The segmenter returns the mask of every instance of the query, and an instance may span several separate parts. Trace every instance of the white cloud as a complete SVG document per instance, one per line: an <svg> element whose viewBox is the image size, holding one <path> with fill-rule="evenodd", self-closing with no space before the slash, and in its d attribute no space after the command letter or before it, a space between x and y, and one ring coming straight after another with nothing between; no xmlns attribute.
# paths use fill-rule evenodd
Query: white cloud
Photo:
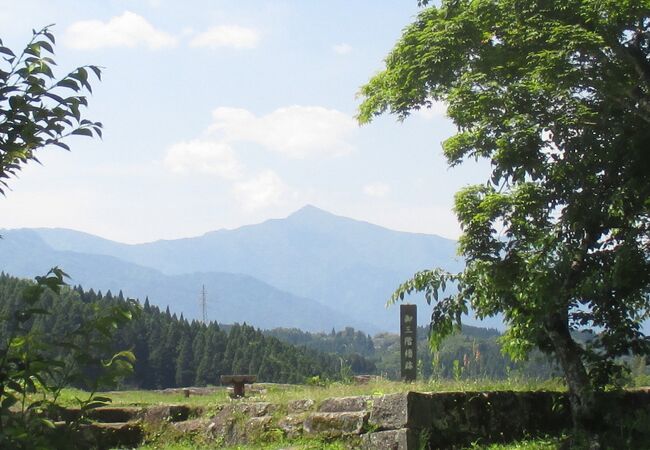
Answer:
<svg viewBox="0 0 650 450"><path fill-rule="evenodd" d="M256 143L270 150L292 158L303 158L315 155L337 156L351 152L354 147L346 140L349 134L357 128L356 123L351 117L339 111L316 106L301 106L295 105L277 109L269 114L259 117L247 110L239 108L218 108L213 111L214 124L208 130L226 142L244 141Z"/></svg>
<svg viewBox="0 0 650 450"><path fill-rule="evenodd" d="M332 46L332 50L336 53L340 55L346 55L352 52L353 48L349 44L345 43L342 43Z"/></svg>
<svg viewBox="0 0 650 450"><path fill-rule="evenodd" d="M260 38L259 34L256 30L236 25L222 25L213 27L202 33L197 34L189 43L190 47L205 47L213 49L223 47L239 49L250 49L256 47Z"/></svg>
<svg viewBox="0 0 650 450"><path fill-rule="evenodd" d="M251 180L237 183L233 187L234 193L242 208L246 211L252 211L269 207L281 205L285 202L285 198L288 192L288 187L276 173L270 170L265 170Z"/></svg>
<svg viewBox="0 0 650 450"><path fill-rule="evenodd" d="M126 10L122 15L111 18L107 23L97 20L78 21L68 27L64 36L64 41L68 47L82 50L117 47L133 47L144 45L151 49L157 49L176 46L177 38L169 34L158 30L141 16Z"/></svg>
<svg viewBox="0 0 650 450"><path fill-rule="evenodd" d="M266 115L258 116L245 109L220 107L213 111L213 122L203 137L174 144L167 151L162 164L170 171L183 174L198 173L217 176L231 183L231 192L243 211L251 212L279 206L285 206L291 201L295 201L299 194L291 189L274 171L267 169L251 175L237 159L235 152L238 143L255 143L267 150L292 158L303 158L315 155L335 156L350 152L354 148L346 139L351 132L356 129L356 122L349 116L336 110L313 106L290 106L277 109Z"/></svg>
<svg viewBox="0 0 650 450"><path fill-rule="evenodd" d="M437 101L432 101L430 108L422 108L415 113L422 118L426 120L430 120L436 118L445 117L447 112L447 107L445 103Z"/></svg>
<svg viewBox="0 0 650 450"><path fill-rule="evenodd" d="M181 31L181 36L186 37L195 34L195 30L191 27L184 27Z"/></svg>
<svg viewBox="0 0 650 450"><path fill-rule="evenodd" d="M189 141L177 143L171 146L167 152L163 162L166 167L173 172L182 174L193 173L199 173L215 175L228 180L234 180L241 177L242 169L241 165L236 158L232 150L227 144L220 142L216 142L196 139Z"/></svg>
<svg viewBox="0 0 650 450"><path fill-rule="evenodd" d="M381 182L372 183L368 184L363 187L363 191L366 195L374 197L384 197L389 193L391 189L389 185Z"/></svg>

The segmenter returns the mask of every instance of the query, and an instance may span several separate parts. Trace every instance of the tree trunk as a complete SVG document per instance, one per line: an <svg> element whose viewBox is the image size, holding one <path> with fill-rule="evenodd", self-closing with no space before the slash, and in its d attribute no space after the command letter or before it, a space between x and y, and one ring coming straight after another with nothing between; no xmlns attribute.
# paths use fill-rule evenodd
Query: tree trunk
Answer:
<svg viewBox="0 0 650 450"><path fill-rule="evenodd" d="M564 373L568 387L574 430L579 435L585 434L592 438L596 438L600 429L600 417L597 404L596 395L580 355L582 350L571 336L566 318L557 313L549 316L545 322L545 330L552 343L553 347Z"/></svg>

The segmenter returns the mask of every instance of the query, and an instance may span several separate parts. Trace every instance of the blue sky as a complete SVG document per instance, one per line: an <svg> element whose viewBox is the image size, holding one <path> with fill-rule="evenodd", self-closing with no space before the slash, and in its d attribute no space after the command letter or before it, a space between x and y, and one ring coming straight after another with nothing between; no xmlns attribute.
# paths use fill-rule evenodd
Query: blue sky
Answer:
<svg viewBox="0 0 650 450"><path fill-rule="evenodd" d="M80 65L95 64L105 67L102 83L96 82L86 117L104 122L104 139L70 138L71 153L55 148L44 149L38 155L43 165L29 164L10 185L12 189L0 203L0 227L67 227L130 243L198 235L218 228L231 228L285 215L309 203L329 211L404 231L432 233L455 239L460 231L452 210L453 194L459 187L487 179L487 166L479 164L448 169L439 144L455 131L440 104L401 123L389 115L360 128L354 119L359 102L358 88L383 66L383 59L418 10L417 1L204 1L140 0L72 1L0 0L0 37L9 48L20 49L31 37L31 30L55 22L57 75Z"/></svg>

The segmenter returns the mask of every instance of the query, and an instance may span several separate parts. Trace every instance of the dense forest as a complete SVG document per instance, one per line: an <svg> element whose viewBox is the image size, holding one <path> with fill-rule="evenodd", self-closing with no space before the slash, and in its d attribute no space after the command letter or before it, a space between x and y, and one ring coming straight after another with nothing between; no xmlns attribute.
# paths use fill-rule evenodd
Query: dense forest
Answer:
<svg viewBox="0 0 650 450"><path fill-rule="evenodd" d="M428 340L428 328L418 327L418 361L420 378L460 378L464 379L483 378L502 379L513 376L529 378L545 379L559 374L557 368L548 358L539 352L532 352L528 360L516 363L502 353L499 341L500 334L497 330L464 325L461 332L445 339L438 352L431 352ZM373 337L347 326L344 330L337 331L333 329L330 333L311 333L295 329L276 329L263 332L269 336L275 337L285 342L340 355L351 363L350 370L355 373L375 373L391 379L399 378L400 357L399 350L399 335L391 333L381 333Z"/></svg>
<svg viewBox="0 0 650 450"><path fill-rule="evenodd" d="M296 347L272 337L264 336L261 331L245 324L228 326L227 331L214 322L207 324L188 320L170 313L169 309L162 311L145 300L140 312L123 328L114 333L113 351L131 349L136 357L134 373L123 381L123 386L151 389L195 385L219 384L219 376L223 374L254 374L260 381L273 382L302 383L306 378L318 375L322 378L335 379L340 376L341 360L333 355L303 347ZM74 287L65 290L60 296L45 293L41 304L50 314L37 316L31 323L32 330L45 333L54 340L75 329L84 319L92 316L96 308L119 304L127 305L121 292L116 295ZM2 273L0 277L0 317L11 317L21 297L21 292L32 283ZM0 321L0 342L6 342L11 321Z"/></svg>
<svg viewBox="0 0 650 450"><path fill-rule="evenodd" d="M223 374L254 374L259 381L301 383L312 376L333 380L356 374L375 374L394 379L399 379L399 339L396 334L382 333L372 337L351 327L328 333L311 333L292 328L261 331L245 324L223 325L188 320L152 305L146 300L132 320L114 333L112 352L130 348L137 357L133 374L122 382L123 387L152 389L195 385L199 386L219 384L219 376ZM558 373L541 353L533 353L528 361L517 364L501 353L498 330L465 326L462 333L446 338L438 352L431 352L428 345L426 327L418 328L419 377L424 378L506 378L514 374L534 378L547 378ZM61 295L45 294L42 302L49 314L35 317L31 324L32 330L49 334L55 340L76 328L84 319L92 316L97 308L127 304L121 291L116 296L109 291L104 294L76 286L66 289ZM21 292L32 282L1 274L0 279L0 315L7 317L12 314L21 298ZM5 343L10 321L1 321L0 338Z"/></svg>

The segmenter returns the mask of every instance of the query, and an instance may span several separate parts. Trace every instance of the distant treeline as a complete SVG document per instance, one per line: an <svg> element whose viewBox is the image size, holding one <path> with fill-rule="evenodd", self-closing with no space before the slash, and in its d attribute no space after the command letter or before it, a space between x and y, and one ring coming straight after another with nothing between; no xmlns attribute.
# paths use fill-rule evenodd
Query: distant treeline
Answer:
<svg viewBox="0 0 650 450"><path fill-rule="evenodd" d="M303 383L307 377L319 376L324 379L338 379L341 374L341 359L333 355L304 347L296 347L269 336L246 324L228 326L227 332L215 323L205 324L195 321L190 321L152 305L146 300L141 310L128 325L115 332L114 351L131 349L137 358L133 375L124 381L124 386L150 389L196 385L219 384L219 377L223 374L254 374L262 382ZM37 317L30 323L33 331L46 333L54 340L78 326L84 319L92 316L95 309L117 304L127 305L121 292L114 296L110 291L105 294L75 287L64 290L60 296L45 294L42 300L42 306L49 314ZM23 290L32 283L2 273L0 277L0 316L12 317ZM0 321L0 342L7 343L9 321Z"/></svg>
<svg viewBox="0 0 650 450"><path fill-rule="evenodd" d="M513 376L544 379L559 375L556 367L552 364L548 357L538 352L533 352L527 361L515 363L501 352L501 346L498 340L500 334L498 330L464 325L461 333L451 336L444 340L438 352L431 352L428 342L428 328L418 327L419 378L459 378L463 379L482 378L503 379ZM333 329L330 333L310 333L293 328L289 329L281 328L263 332L286 342L340 355L347 361L363 360L367 371L363 372L359 364L350 367L354 373L373 373L398 380L400 364L399 335L391 333L380 333L373 338L353 328L348 327L343 330L337 331Z"/></svg>
<svg viewBox="0 0 650 450"><path fill-rule="evenodd" d="M337 332L333 328L330 333L312 333L293 328L277 328L272 330L264 331L264 335L276 338L284 342L344 357L344 360L348 365L352 373L359 374L376 374L376 367L373 361L375 357L375 346L372 337L351 327L346 327L345 329Z"/></svg>
<svg viewBox="0 0 650 450"><path fill-rule="evenodd" d="M354 374L376 374L395 379L400 377L399 335L384 332L373 337L349 327L327 333L311 333L292 328L261 331L245 324L221 325L188 320L152 305L146 299L140 311L126 326L115 332L113 351L131 349L137 358L133 375L123 381L125 387L152 389L195 385L199 386L219 384L221 374L254 374L259 381L272 382L301 383L311 377L334 380ZM498 330L464 326L462 333L446 338L438 352L432 353L427 345L428 330L421 326L418 330L419 377L424 378L506 378L514 374L532 378L548 378L559 373L547 357L538 352L532 354L528 361L517 364L501 353ZM55 340L76 327L85 319L92 316L96 308L128 304L120 291L117 295L86 290L78 286L64 290L60 296L45 294L42 306L50 313L32 320L32 330L47 333ZM0 316L11 317L24 289L32 283L2 273L0 277ZM0 342L6 343L9 322L0 320Z"/></svg>

